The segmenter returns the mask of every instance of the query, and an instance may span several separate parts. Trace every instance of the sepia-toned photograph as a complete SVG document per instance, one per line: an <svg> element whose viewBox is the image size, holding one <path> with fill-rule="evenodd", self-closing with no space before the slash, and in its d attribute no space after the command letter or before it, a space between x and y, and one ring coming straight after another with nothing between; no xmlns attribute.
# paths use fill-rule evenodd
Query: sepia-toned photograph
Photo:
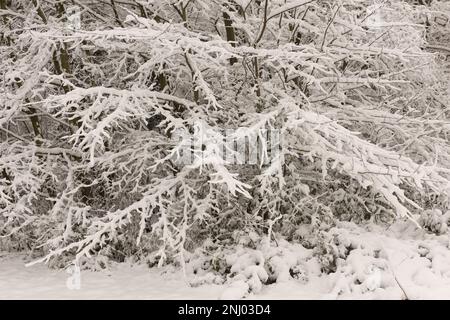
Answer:
<svg viewBox="0 0 450 320"><path fill-rule="evenodd" d="M237 301L219 305L179 303L169 311L182 316L213 318L219 314L237 317L245 315L274 316L276 300L450 300L450 0L0 0L0 300L102 300Z"/></svg>

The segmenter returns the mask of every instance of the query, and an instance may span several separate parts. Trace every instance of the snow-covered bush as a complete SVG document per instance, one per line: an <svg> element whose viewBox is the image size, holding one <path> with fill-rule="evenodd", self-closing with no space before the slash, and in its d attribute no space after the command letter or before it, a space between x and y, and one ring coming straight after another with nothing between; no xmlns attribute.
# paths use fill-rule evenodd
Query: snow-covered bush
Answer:
<svg viewBox="0 0 450 320"><path fill-rule="evenodd" d="M325 270L337 271L336 259L352 253L340 240L329 239L328 231L335 218L360 222L370 219L383 222L403 217L413 219L414 214L436 207L447 211L450 188L450 153L448 111L448 63L440 59L442 48L432 48L431 39L443 39L444 31L426 28L418 15L417 7L399 0L383 1L375 5L371 0L291 0L241 1L223 0L110 2L110 6L81 0L75 2L81 13L81 24L73 27L68 9L70 1L0 1L0 219L1 245L8 249L33 250L45 261L64 255L77 259L98 254L120 261L130 256L147 260L149 264L179 263L186 270L190 255L206 242L221 246L242 244L244 250L257 250L256 238L267 237L267 243L284 238L309 242L322 257ZM224 141L226 128L236 142L257 136L262 146L274 140L260 133L265 130L281 133L281 145L259 152L256 164L229 164L219 156L218 141ZM227 263L253 291L272 278L285 278L288 272L301 274L301 266L279 271L277 259L266 258L248 269L239 267L238 261L253 257L250 251ZM429 10L435 15L448 16L445 2L433 1ZM308 227L318 231L316 240L301 235ZM186 150L186 136L194 136L194 148ZM436 203L424 200L432 193L443 201ZM239 156L238 146L226 149L231 155ZM249 234L244 246L242 234Z"/></svg>
<svg viewBox="0 0 450 320"><path fill-rule="evenodd" d="M292 243L282 239L275 243L270 243L267 238L254 235L253 240L253 249L246 244L246 239L242 239L241 244L218 247L211 243L205 243L203 247L198 249L186 258L185 270L189 283L193 286L205 284L225 284L226 288L223 293L221 299L237 299L259 293L265 285L284 282L294 279L302 284L307 283L310 275L317 276L320 272L320 263L314 255L313 250L305 248L301 245Z"/></svg>
<svg viewBox="0 0 450 320"><path fill-rule="evenodd" d="M441 210L437 209L432 210L426 210L420 215L419 222L423 228L431 232L438 234L442 234L446 233L449 227L450 219L450 211L445 214L443 214Z"/></svg>

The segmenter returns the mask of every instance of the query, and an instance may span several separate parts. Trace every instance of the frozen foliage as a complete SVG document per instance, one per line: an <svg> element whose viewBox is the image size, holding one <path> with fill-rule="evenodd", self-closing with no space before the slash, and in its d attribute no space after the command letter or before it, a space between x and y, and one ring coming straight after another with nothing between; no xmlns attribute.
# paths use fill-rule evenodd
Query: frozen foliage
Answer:
<svg viewBox="0 0 450 320"><path fill-rule="evenodd" d="M441 210L437 209L433 210L426 210L420 215L419 222L423 228L437 234L444 234L447 232L450 220L450 210L444 215Z"/></svg>
<svg viewBox="0 0 450 320"><path fill-rule="evenodd" d="M446 298L450 297L450 266L449 235L437 235L419 229L410 220L399 220L387 230L371 223L358 226L350 222L339 222L322 231L320 236L315 230L303 233L315 246L310 249L306 242L302 245L281 240L270 245L265 238L253 237L251 246L244 237L241 241L242 245L212 250L200 250L187 261L189 283L195 287L201 282L202 285L224 284L225 288L220 296L221 299L237 299L264 296L265 292L269 295L277 288L283 288L294 285L299 292L303 292L310 298L319 296L328 299L345 299L350 298L373 299L395 299ZM283 298L289 297L289 292L284 292ZM264 290L263 285L267 285L270 289Z"/></svg>
<svg viewBox="0 0 450 320"><path fill-rule="evenodd" d="M263 284L295 277L302 281L308 277L305 264L315 260L318 272L331 272L354 279L350 288L337 285L335 293L376 290L367 273L380 272L383 285L393 284L386 265L387 253L376 246L355 251L358 242L334 226L341 221L388 223L405 218L431 232L447 235L450 188L449 47L450 12L448 2L435 0L424 6L398 0L375 2L369 0L253 1L212 0L112 1L107 5L89 1L68 1L0 0L0 245L6 250L30 250L38 262L51 262L58 266L93 256L120 261L130 258L147 261L150 265L179 264L187 275L193 267L201 273L195 283L232 281L233 290L225 298L261 291ZM233 138L240 142L256 135L263 146L273 139L259 133L263 130L276 130L283 137L279 147L260 151L257 164L236 165L222 160L217 146L225 129L233 130ZM223 247L233 251L226 258L216 257L205 270L190 263L198 248L221 255ZM187 153L185 135L202 136L201 146ZM210 269L229 275L230 279L219 278ZM363 260L370 269L352 265ZM237 155L239 147L226 151ZM182 157L192 157L188 165ZM272 162L264 161L270 154Z"/></svg>

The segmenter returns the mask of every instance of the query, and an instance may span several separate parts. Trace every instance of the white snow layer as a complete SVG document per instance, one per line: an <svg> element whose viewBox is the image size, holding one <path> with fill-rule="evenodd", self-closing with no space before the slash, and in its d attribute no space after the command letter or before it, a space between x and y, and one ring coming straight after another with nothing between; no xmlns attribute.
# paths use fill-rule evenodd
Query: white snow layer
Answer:
<svg viewBox="0 0 450 320"><path fill-rule="evenodd" d="M278 246L292 246L287 248L264 248L278 252L276 256L271 256L269 262L278 274L275 284L261 285L257 278L265 282L267 275L261 266L264 258L271 255L266 253L260 256L255 255L260 262L253 266L250 260L251 254L244 250L245 254L230 257L233 271L240 272L241 276L222 284L208 284L192 287L185 281L181 271L170 267L159 269L150 269L145 265L136 265L125 263L114 265L106 271L81 271L81 289L71 291L66 284L69 274L64 270L52 270L43 265L37 265L26 268L23 254L0 253L0 299L237 299L241 298L254 299L450 299L450 247L448 234L438 236L430 234L405 221L399 221L387 229L372 225L362 228L351 223L341 223L336 229L343 242L347 241L352 248L345 260L340 262L336 272L329 274L323 274L303 246L279 242ZM289 265L294 265L295 259L306 260L300 267L307 277L298 277L294 278L289 275ZM196 280L188 279L191 284ZM284 256L279 252L288 252Z"/></svg>

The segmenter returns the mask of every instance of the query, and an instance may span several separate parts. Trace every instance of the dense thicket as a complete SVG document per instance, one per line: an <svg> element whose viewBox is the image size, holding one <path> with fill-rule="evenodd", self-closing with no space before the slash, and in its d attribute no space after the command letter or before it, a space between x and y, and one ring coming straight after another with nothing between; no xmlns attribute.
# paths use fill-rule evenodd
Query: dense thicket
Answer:
<svg viewBox="0 0 450 320"><path fill-rule="evenodd" d="M447 1L295 0L97 0L0 0L0 246L9 250L34 250L46 260L62 255L78 258L100 252L115 259L153 255L161 264L177 256L183 262L185 253L208 242L219 246L236 244L241 234L278 235L292 242L298 239L299 226L309 226L317 231L331 219L385 222L404 217L420 222L416 216L427 210L449 210L450 178L449 104L450 5ZM264 128L282 133L279 153L273 148L259 153L258 164L235 165L226 163L217 154L218 142L224 140L223 129L232 129L237 142L258 134L261 146L272 139L260 134ZM177 132L196 133L201 126L203 142L192 163L183 164ZM78 11L82 19L79 26L75 19Z"/></svg>

